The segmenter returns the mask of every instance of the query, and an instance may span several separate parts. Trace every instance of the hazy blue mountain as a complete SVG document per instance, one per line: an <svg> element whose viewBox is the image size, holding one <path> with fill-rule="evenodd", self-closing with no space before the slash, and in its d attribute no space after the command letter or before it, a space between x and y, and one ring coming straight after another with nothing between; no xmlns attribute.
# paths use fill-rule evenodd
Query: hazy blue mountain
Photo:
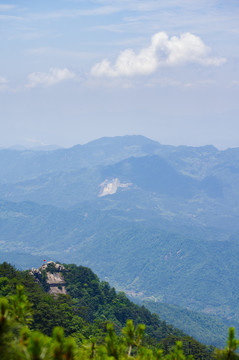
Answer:
<svg viewBox="0 0 239 360"><path fill-rule="evenodd" d="M211 198L222 198L222 185L216 177L207 177L202 180L192 178L191 176L185 175L174 169L170 163L161 157L154 155L139 157L131 157L113 165L89 168L83 168L77 171L49 173L27 180L14 183L1 184L0 193L0 197L7 200L22 201L26 200L39 202L45 204L51 204L64 207L75 205L83 201L89 201L96 200L100 190L99 186L104 180L118 178L124 183L130 183L131 185L129 190L136 189L146 193L154 193L158 196L178 197L186 200L203 192Z"/></svg>
<svg viewBox="0 0 239 360"><path fill-rule="evenodd" d="M19 181L10 181L0 184L0 198L11 201L29 201L68 208L87 202L95 208L120 210L124 212L126 217L134 218L140 208L141 212L140 218L156 221L159 216L171 222L173 227L177 224L200 228L204 233L205 228L215 229L207 234L208 238L227 240L231 238L237 239L239 230L238 216L239 212L239 195L238 191L239 171L237 174L235 165L226 166L224 159L220 166L216 166L206 174L194 176L187 171L183 172L170 158L154 155L148 155L132 157L107 165L90 166L79 169L69 170L70 167L74 167L74 162L77 158L76 154L73 162L67 157L68 170L58 160L58 164L54 163L55 168L61 165L62 171L53 172L53 167L51 172L47 171L41 175L33 177L26 172L21 176L29 178ZM118 186L115 193L107 196L99 197L103 187L118 181ZM33 161L35 168L40 163L37 158ZM65 150L49 152L50 157L54 154ZM32 157L32 151L22 153ZM214 148L209 148L209 153L215 153ZM93 149L97 144L90 145ZM198 153L203 152L200 147ZM204 158L202 168L206 161ZM46 157L46 153L40 155ZM210 157L206 160L210 163ZM195 148L192 154L196 152Z"/></svg>
<svg viewBox="0 0 239 360"><path fill-rule="evenodd" d="M73 171L88 167L93 167L99 165L105 165L120 161L131 156L142 156L148 154L147 147L151 148L150 153L152 153L152 149L149 145L154 145L155 149L162 146L158 143L153 141L142 136L125 136L127 137L104 138L91 142L85 145L77 145L71 148L65 149L60 149L53 151L36 151L30 150L20 151L8 149L0 150L0 164L2 165L0 169L0 183L6 183L20 181L42 175L42 174L51 173L62 171Z"/></svg>
<svg viewBox="0 0 239 360"><path fill-rule="evenodd" d="M128 137L104 138L83 145L77 145L71 148L51 151L30 151L0 150L0 248L0 260L7 260L21 266L26 253L25 263L27 268L42 257L89 266L102 277L118 288L143 299L152 297L158 300L219 316L239 322L238 269L239 243L239 149L218 150L211 145L197 148L181 146L177 147L163 145L141 136L126 136Z"/></svg>

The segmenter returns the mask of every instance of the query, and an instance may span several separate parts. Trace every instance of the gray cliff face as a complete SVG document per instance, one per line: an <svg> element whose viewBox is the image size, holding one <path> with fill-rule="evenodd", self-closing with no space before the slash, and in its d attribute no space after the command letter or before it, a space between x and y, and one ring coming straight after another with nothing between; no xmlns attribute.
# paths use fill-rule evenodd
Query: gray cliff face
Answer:
<svg viewBox="0 0 239 360"><path fill-rule="evenodd" d="M40 268L36 269L32 268L30 272L30 274L34 276L37 282L39 282L39 278L42 278L42 274L46 271L46 281L48 285L49 283L49 293L55 295L63 294L67 294L65 286L66 284L63 275L62 271L65 269L63 265L52 261L50 261L45 264L43 264ZM50 264L51 271L47 271L49 270L49 266ZM55 272L51 270L55 268Z"/></svg>

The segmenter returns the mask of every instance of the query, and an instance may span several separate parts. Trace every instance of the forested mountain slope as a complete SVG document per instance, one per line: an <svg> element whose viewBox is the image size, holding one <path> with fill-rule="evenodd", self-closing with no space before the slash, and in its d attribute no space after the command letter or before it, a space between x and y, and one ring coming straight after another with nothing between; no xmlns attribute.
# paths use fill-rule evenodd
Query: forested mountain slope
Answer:
<svg viewBox="0 0 239 360"><path fill-rule="evenodd" d="M27 254L20 260L31 266L36 256L48 259L53 257L62 261L80 262L87 266L91 266L101 277L130 294L134 293L142 298L154 297L160 301L178 304L193 309L228 317L238 321L239 316L238 307L238 301L235 295L237 291L238 275L237 271L239 246L236 242L208 240L200 239L197 233L194 238L189 236L186 229L184 233L166 229L167 223L159 221L157 225L146 221L130 221L124 218L119 211L108 210L98 211L83 207L69 211L46 206L41 206L31 203L6 203L2 202L0 212L1 239L2 259L6 256L10 257L11 251L17 262L16 253ZM35 256L31 263L31 255Z"/></svg>
<svg viewBox="0 0 239 360"><path fill-rule="evenodd" d="M20 284L24 285L26 294L33 307L33 323L30 325L33 330L39 330L50 336L55 325L63 327L65 334L70 335L76 339L79 344L93 336L96 340L96 342L101 343L106 335L106 331L107 323L112 322L114 325L117 333L120 334L123 327L128 319L132 319L136 325L142 323L146 324L146 333L144 344L153 348L162 347L167 353L176 340L183 340L185 354L193 354L196 359L212 359L212 348L208 348L189 337L179 330L175 329L159 319L156 315L152 315L144 306L140 307L128 300L124 293L118 293L105 282L100 282L98 278L89 268L73 265L64 265L64 270L61 270L61 275L64 279L68 295L61 295L55 296L47 294L48 286L46 279L47 270L52 273L59 271L52 262L42 271L37 283L33 275L30 275L28 271L23 272L17 271L9 264L5 263L0 265L0 296L9 297L16 293L16 285Z"/></svg>

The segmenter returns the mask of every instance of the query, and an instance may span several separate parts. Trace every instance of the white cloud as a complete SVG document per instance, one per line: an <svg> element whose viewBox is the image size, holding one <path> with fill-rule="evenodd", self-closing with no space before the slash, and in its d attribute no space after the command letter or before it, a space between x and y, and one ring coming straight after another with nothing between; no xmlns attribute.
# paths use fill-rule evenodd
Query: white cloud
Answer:
<svg viewBox="0 0 239 360"><path fill-rule="evenodd" d="M35 87L40 86L46 87L54 85L66 80L70 80L75 78L76 77L75 73L66 68L62 69L56 68L50 68L50 69L47 73L41 72L35 72L28 75L29 83L25 86L31 88Z"/></svg>
<svg viewBox="0 0 239 360"><path fill-rule="evenodd" d="M14 5L4 4L0 4L0 11L8 11L13 9L17 6Z"/></svg>
<svg viewBox="0 0 239 360"><path fill-rule="evenodd" d="M2 15L0 13L0 20L23 20L23 17L16 16L10 15L4 15L6 14Z"/></svg>
<svg viewBox="0 0 239 360"><path fill-rule="evenodd" d="M149 47L144 48L136 54L132 49L127 49L121 52L113 66L108 59L105 59L101 62L96 64L91 70L91 75L98 77L104 76L109 77L131 76L138 75L148 75L154 73L159 67L183 65L189 63L196 63L205 66L218 66L223 64L227 60L224 58L209 57L210 48L206 46L200 38L190 33L185 33L178 37L174 36L170 38L168 36L165 32L158 32L152 38Z"/></svg>

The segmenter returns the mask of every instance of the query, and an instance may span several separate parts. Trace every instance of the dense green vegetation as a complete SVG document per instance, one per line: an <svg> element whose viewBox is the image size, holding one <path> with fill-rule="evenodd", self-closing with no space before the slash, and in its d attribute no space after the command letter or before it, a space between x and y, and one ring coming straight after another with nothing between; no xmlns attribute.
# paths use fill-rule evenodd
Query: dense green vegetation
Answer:
<svg viewBox="0 0 239 360"><path fill-rule="evenodd" d="M108 281L118 289L128 292L142 293L142 297L153 296L160 301L178 305L198 311L202 311L239 321L239 304L237 294L237 284L239 280L238 263L239 244L235 242L200 240L199 235L191 237L187 234L187 229L183 228L174 230L167 221L158 219L157 224L141 220L141 210L137 213L138 221L131 221L122 212L111 209L100 211L86 206L71 210L58 209L31 203L0 203L0 223L2 239L0 243L1 252L0 257L2 261L7 257L11 261L11 253L17 264L25 264L25 269L40 263L39 259L58 259L62 262L67 261L91 267L101 278ZM18 247L28 254L19 256ZM130 210L126 215L130 217Z"/></svg>
<svg viewBox="0 0 239 360"><path fill-rule="evenodd" d="M194 355L195 359L208 360L212 358L212 348L209 348L199 343L179 330L167 325L165 321L160 321L157 315L151 313L143 306L140 307L132 302L122 293L118 293L105 282L100 282L96 275L89 269L81 266L71 265L65 265L65 269L63 273L69 295L64 295L52 296L45 292L41 284L35 281L35 278L26 271L16 271L10 264L4 263L0 267L0 296L4 297L3 304L8 308L16 305L15 311L19 311L17 317L23 322L27 322L31 331L38 331L50 337L56 326L62 327L65 335L75 339L78 345L82 344L93 336L97 344L103 344L107 332L110 328L108 323L113 323L115 328L116 336L121 336L122 331L128 319L132 319L136 327L143 323L146 327L144 339L142 341L142 345L154 351L160 348L169 353L176 341L182 341L185 355ZM16 286L20 284L23 285L25 290L25 295L21 286L16 291Z"/></svg>
<svg viewBox="0 0 239 360"><path fill-rule="evenodd" d="M0 267L0 352L1 360L88 360L92 359L101 360L114 360L127 359L148 360L192 360L194 355L195 359L211 359L212 355L204 346L187 337L182 338L183 342L178 340L178 336L172 332L158 343L152 343L149 336L144 339L145 324L138 324L136 328L132 320L127 320L125 327L117 327L121 322L115 323L105 322L104 329L100 326L101 320L92 327L87 339L82 333L83 328L79 321L79 313L73 321L71 309L75 314L84 303L85 311L88 303L87 298L90 292L84 287L91 288L92 294L90 308L93 315L97 307L96 302L103 304L105 300L110 307L111 302L117 307L122 303L126 305L121 293L121 303L116 305L114 301L117 297L114 291L107 286L106 293L96 285L103 285L103 289L107 284L101 284L93 273L88 268L78 268L72 265L67 268L65 272L68 276L68 284L74 279L70 291L75 294L77 300L85 298L83 303L75 303L73 299L68 296L54 298L45 293L45 299L40 285L30 281L34 278L27 273L20 273L8 264L4 263ZM49 328L44 324L42 331L34 329L39 327L40 322L35 313L42 313L44 321L47 312L41 312L51 298L51 306L61 308L62 327L53 327L52 336L47 336ZM239 356L236 351L239 345L239 340L235 340L234 329L230 327L228 345L224 350L215 350L215 358L219 360L226 359L237 360ZM42 300L43 308L33 307L38 304L31 303L24 292L24 287L18 283L24 282L27 290L33 301L33 292L37 291L35 300ZM75 327L78 321L78 333L71 332L65 338L66 329L70 330L70 323ZM139 314L146 311L138 308ZM85 275L84 279L79 275ZM136 304L132 307L137 309ZM148 323L150 316L148 312ZM128 302L128 306L133 305ZM68 318L65 323L64 318ZM56 318L51 320L55 322Z"/></svg>
<svg viewBox="0 0 239 360"><path fill-rule="evenodd" d="M112 138L103 138L85 145L45 152L6 150L0 150L0 226L1 230L0 247L0 261L8 261L24 269L41 264L42 259L52 259L90 266L102 280L106 280L117 289L141 300L151 298L156 301L176 305L205 314L199 321L187 321L189 327L183 329L201 340L207 335L209 343L223 342L226 327L239 324L239 302L237 285L239 281L238 265L239 243L239 194L238 190L239 174L239 149L218 150L210 145L198 148L165 146L141 136ZM116 178L123 184L132 184L127 187L119 187L115 194L98 198L104 180L110 181ZM170 321L180 327L186 323L187 313L182 311L179 317L171 306L171 314L166 314ZM211 320L205 317L212 314L220 318L215 324L213 333L207 330Z"/></svg>

